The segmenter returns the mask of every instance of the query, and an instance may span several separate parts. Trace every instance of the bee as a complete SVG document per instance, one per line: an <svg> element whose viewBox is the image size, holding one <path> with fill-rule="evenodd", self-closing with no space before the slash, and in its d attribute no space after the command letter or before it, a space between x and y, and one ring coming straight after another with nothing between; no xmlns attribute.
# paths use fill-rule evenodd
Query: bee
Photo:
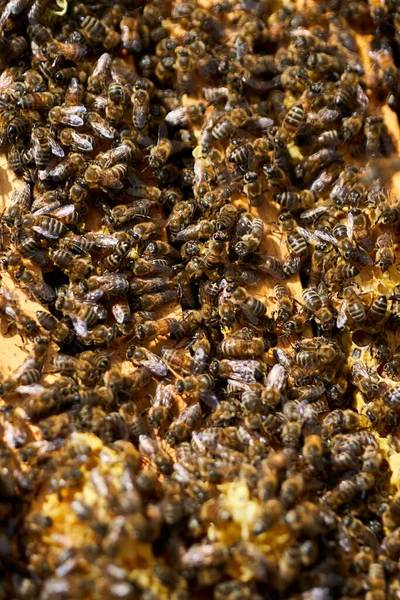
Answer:
<svg viewBox="0 0 400 600"><path fill-rule="evenodd" d="M164 122L159 125L159 131L158 140L157 144L150 149L149 162L150 166L154 169L160 169L167 161L171 155L179 149L178 142L172 142L168 137L168 133L167 128Z"/></svg>
<svg viewBox="0 0 400 600"><path fill-rule="evenodd" d="M388 43L382 43L379 49L374 51L370 51L370 56L378 72L378 84L383 85L388 89L394 89L398 82L397 71L393 58L392 51Z"/></svg>
<svg viewBox="0 0 400 600"><path fill-rule="evenodd" d="M88 184L90 188L95 188L97 187L114 190L119 190L123 188L123 184L121 180L124 179L127 173L127 166L121 163L103 171L99 165L93 164L89 165L84 173L84 181ZM117 209L115 208L110 211L112 213ZM124 205L125 208L128 208Z"/></svg>
<svg viewBox="0 0 400 600"><path fill-rule="evenodd" d="M305 105L299 102L292 105L284 118L280 128L278 131L277 136L279 140L286 144L290 142L298 132L304 123L306 119L306 115L307 109Z"/></svg>
<svg viewBox="0 0 400 600"><path fill-rule="evenodd" d="M323 497L323 499L331 508L335 509L339 507L340 505L349 503L354 497L358 492L358 488L357 484L354 480L348 479L344 479L338 483L336 487L326 493Z"/></svg>
<svg viewBox="0 0 400 600"><path fill-rule="evenodd" d="M263 202L263 191L262 186L259 175L255 172L247 172L244 176L243 180L244 182L243 190L247 197L249 206L260 206Z"/></svg>
<svg viewBox="0 0 400 600"><path fill-rule="evenodd" d="M200 403L196 403L183 409L175 420L171 424L166 434L166 441L172 445L178 445L188 440L194 428L200 419L202 414Z"/></svg>
<svg viewBox="0 0 400 600"><path fill-rule="evenodd" d="M142 453L149 458L157 469L164 475L171 475L173 468L173 463L171 458L166 451L162 449L157 441L144 434L139 435L139 448Z"/></svg>
<svg viewBox="0 0 400 600"><path fill-rule="evenodd" d="M274 194L274 200L287 211L294 212L301 210L307 209L314 205L316 201L316 197L315 193L310 190L304 190L300 193L292 192L286 192Z"/></svg>
<svg viewBox="0 0 400 600"><path fill-rule="evenodd" d="M71 153L63 160L59 162L56 166L52 165L51 166L48 172L52 180L57 183L66 180L70 177L74 175L83 167L85 163L85 159L83 155L79 153Z"/></svg>
<svg viewBox="0 0 400 600"><path fill-rule="evenodd" d="M335 267L330 268L326 273L325 279L328 285L338 284L342 282L347 281L355 277L360 273L359 269L351 265L345 264L340 264Z"/></svg>
<svg viewBox="0 0 400 600"><path fill-rule="evenodd" d="M334 96L334 103L337 108L342 111L347 108L351 108L353 105L353 101L357 96L357 86L359 83L359 74L349 68L344 71L341 76L340 81Z"/></svg>
<svg viewBox="0 0 400 600"><path fill-rule="evenodd" d="M200 220L200 221L181 230L176 234L176 241L184 241L208 239L214 232L214 223L206 220Z"/></svg>
<svg viewBox="0 0 400 600"><path fill-rule="evenodd" d="M377 237L375 248L376 250L375 261L375 265L379 266L382 272L383 273L390 269L393 264L395 264L394 243L392 235L388 232L386 232Z"/></svg>
<svg viewBox="0 0 400 600"><path fill-rule="evenodd" d="M239 360L224 359L220 360L213 360L210 365L210 372L215 376L224 379L233 380L233 382L246 383L246 384L253 383L262 378L264 372L262 363L256 360Z"/></svg>
<svg viewBox="0 0 400 600"><path fill-rule="evenodd" d="M296 222L291 213L284 213L279 216L279 223L286 238L286 242L290 253L300 258L307 254L308 250L307 240L301 232L298 229Z"/></svg>
<svg viewBox="0 0 400 600"><path fill-rule="evenodd" d="M367 315L364 305L362 301L350 285L343 290L343 301L338 315L337 322L338 329L344 327L348 316L352 319L352 321L358 324L362 324L366 321Z"/></svg>
<svg viewBox="0 0 400 600"><path fill-rule="evenodd" d="M147 420L151 428L159 428L166 420L169 417L173 402L174 397L176 393L173 384L164 385L161 381L157 386L154 396L151 400L151 406L148 412ZM165 356L162 357L167 362Z"/></svg>
<svg viewBox="0 0 400 600"><path fill-rule="evenodd" d="M388 306L388 300L385 295L381 295L376 298L372 303L368 310L367 315L367 322L369 326L374 325L380 327L385 319L386 317Z"/></svg>
<svg viewBox="0 0 400 600"><path fill-rule="evenodd" d="M328 302L328 297L325 285L321 282L317 289L309 288L303 290L302 295L305 304L307 308L313 315L315 321L321 331L325 334L331 332L335 324L335 321L332 312L329 307Z"/></svg>
<svg viewBox="0 0 400 600"><path fill-rule="evenodd" d="M191 375L177 381L176 386L177 392L181 394L194 395L214 409L218 404L218 400L213 390L215 386L215 380L213 376L209 374L199 374L195 375Z"/></svg>
<svg viewBox="0 0 400 600"><path fill-rule="evenodd" d="M203 118L205 114L206 108L204 102L200 102L186 107L180 107L173 110L167 113L165 119L167 125L176 126L186 127L192 125L200 123Z"/></svg>
<svg viewBox="0 0 400 600"><path fill-rule="evenodd" d="M193 61L189 53L186 49L183 48L178 50L177 49L175 66L176 72L176 82L178 91L183 94L191 94L194 90L195 85L194 68Z"/></svg>
<svg viewBox="0 0 400 600"><path fill-rule="evenodd" d="M371 372L363 363L359 362L354 362L351 368L352 380L353 382L366 397L371 399L377 397L380 392L380 389L378 377Z"/></svg>
<svg viewBox="0 0 400 600"><path fill-rule="evenodd" d="M209 242L206 242L204 250L204 255L203 259L205 268L211 270L216 270L228 262L227 243L221 240L215 239L215 235Z"/></svg>
<svg viewBox="0 0 400 600"><path fill-rule="evenodd" d="M186 551L182 557L182 564L188 568L220 567L226 563L228 559L228 549L225 544L219 542L215 542L206 545L194 544Z"/></svg>
<svg viewBox="0 0 400 600"><path fill-rule="evenodd" d="M283 323L287 321L292 317L294 310L293 299L288 289L285 285L281 284L275 284L274 289L275 297L278 304L278 317L277 321Z"/></svg>
<svg viewBox="0 0 400 600"><path fill-rule="evenodd" d="M215 141L220 141L225 139L229 137L233 132L235 128L243 125L247 120L248 116L244 110L240 108L237 108L232 111L229 116L222 116L213 126L211 132L211 139Z"/></svg>
<svg viewBox="0 0 400 600"><path fill-rule="evenodd" d="M24 215L21 220L17 220L16 225L24 228L31 229L48 239L57 239L64 236L68 233L68 229L64 223L60 219L65 218L73 212L75 208L74 205L68 204L52 210L40 209L29 215Z"/></svg>
<svg viewBox="0 0 400 600"><path fill-rule="evenodd" d="M44 169L47 167L51 157L52 152L60 157L64 157L64 150L56 143L54 139L49 136L46 128L39 126L34 126L31 135L33 143L33 156L36 166L40 169Z"/></svg>
<svg viewBox="0 0 400 600"><path fill-rule="evenodd" d="M267 341L260 337L253 337L250 339L246 339L236 336L238 337L226 337L219 345L217 351L221 354L226 357L243 359L250 358L262 355L268 347Z"/></svg>
<svg viewBox="0 0 400 600"><path fill-rule="evenodd" d="M284 270L284 264L276 257L265 255L260 255L257 264L257 269L262 272L266 273L276 279L282 280L286 278L286 274Z"/></svg>
<svg viewBox="0 0 400 600"><path fill-rule="evenodd" d="M81 62L86 57L87 49L85 45L77 43L64 43L53 40L46 45L46 53L51 59L55 59L60 55L71 61L76 62Z"/></svg>
<svg viewBox="0 0 400 600"><path fill-rule="evenodd" d="M114 139L116 135L116 130L104 119L97 113L90 111L85 116L85 120L92 130L96 134L103 138L108 139ZM131 148L126 144L121 147L117 147L120 153L125 153L125 156L129 156L132 152ZM108 164L106 158L104 167L107 168L113 166L114 162ZM110 150L109 153L113 152L115 154L117 150L115 147L114 149ZM118 163L118 160L114 161Z"/></svg>
<svg viewBox="0 0 400 600"><path fill-rule="evenodd" d="M227 293L230 300L239 307L248 321L254 325L259 325L261 318L265 316L267 311L264 303L253 296L249 295L245 289L235 284L231 284L228 289Z"/></svg>
<svg viewBox="0 0 400 600"><path fill-rule="evenodd" d="M266 179L266 189L269 190L275 188L282 190L288 187L289 183L285 171L274 163L263 166L263 172Z"/></svg>
<svg viewBox="0 0 400 600"><path fill-rule="evenodd" d="M241 239L235 243L234 248L237 254L242 258L248 254L256 251L259 247L264 237L264 224L262 220L247 213L244 213L240 218L237 224L237 231Z"/></svg>
<svg viewBox="0 0 400 600"><path fill-rule="evenodd" d="M51 124L57 125L62 124L71 127L77 127L82 126L84 122L83 118L86 112L86 108L82 105L72 106L67 107L57 106L52 107L48 114L48 117Z"/></svg>
<svg viewBox="0 0 400 600"><path fill-rule="evenodd" d="M67 344L71 341L72 333L69 327L64 323L60 321L50 313L46 311L36 311L36 315L39 322L41 326L52 334L52 338L56 343L61 344Z"/></svg>
<svg viewBox="0 0 400 600"><path fill-rule="evenodd" d="M396 285L394 289L394 294L388 298L393 301L390 310L390 319L397 327L400 322L400 286Z"/></svg>
<svg viewBox="0 0 400 600"><path fill-rule="evenodd" d="M161 348L161 355L164 361L169 368L174 372L178 372L180 375L187 376L194 374L196 369L195 359L186 352L186 350L167 348Z"/></svg>
<svg viewBox="0 0 400 600"><path fill-rule="evenodd" d="M96 142L94 137L88 134L77 133L73 128L65 128L60 131L59 136L60 141L63 145L68 147L77 152L91 152L94 148Z"/></svg>
<svg viewBox="0 0 400 600"><path fill-rule="evenodd" d="M132 105L132 121L135 127L141 130L145 129L148 123L150 103L149 95L147 91L139 88L140 89L134 89L133 93L131 97Z"/></svg>

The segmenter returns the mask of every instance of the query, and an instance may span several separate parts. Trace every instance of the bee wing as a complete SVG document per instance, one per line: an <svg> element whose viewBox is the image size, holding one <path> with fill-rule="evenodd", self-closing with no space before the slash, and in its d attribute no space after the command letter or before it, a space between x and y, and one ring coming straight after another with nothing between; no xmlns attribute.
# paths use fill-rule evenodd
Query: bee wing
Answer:
<svg viewBox="0 0 400 600"><path fill-rule="evenodd" d="M93 240L97 246L104 248L109 248L115 246L118 242L118 240L112 236L104 234L98 233L100 234L95 234L92 236Z"/></svg>
<svg viewBox="0 0 400 600"><path fill-rule="evenodd" d="M371 258L365 250L358 248L357 252L356 261L362 264L363 265L373 265L374 263L373 259Z"/></svg>
<svg viewBox="0 0 400 600"><path fill-rule="evenodd" d="M357 101L360 107L365 111L367 111L369 104L369 99L366 93L360 84L357 87L357 94L356 92Z"/></svg>
<svg viewBox="0 0 400 600"><path fill-rule="evenodd" d="M89 152L93 150L93 145L90 140L76 132L72 132L71 135L72 138L79 150L87 152Z"/></svg>
<svg viewBox="0 0 400 600"><path fill-rule="evenodd" d="M199 227L199 223L194 225L190 225L187 227L183 229L176 234L176 240L179 241L185 241L191 238L192 235L195 234Z"/></svg>
<svg viewBox="0 0 400 600"><path fill-rule="evenodd" d="M168 373L168 369L164 362L156 355L150 351L146 350L147 359L140 363L147 368L155 375L161 377L166 377Z"/></svg>
<svg viewBox="0 0 400 600"><path fill-rule="evenodd" d="M30 394L28 395L40 394L44 392L46 388L45 388L41 385L37 383L33 383L35 384L24 385L18 386L16 389L17 392L21 394Z"/></svg>
<svg viewBox="0 0 400 600"><path fill-rule="evenodd" d="M346 225L347 231L347 235L351 241L353 239L354 231L354 217L352 213L350 211L347 216L347 227Z"/></svg>
<svg viewBox="0 0 400 600"><path fill-rule="evenodd" d="M66 125L73 127L78 127L84 125L84 120L79 115L80 111L78 106L73 106L71 107L67 107L63 108L61 118L61 122Z"/></svg>
<svg viewBox="0 0 400 600"><path fill-rule="evenodd" d="M87 323L78 317L74 315L69 315L71 321L75 330L76 334L81 337L87 337L88 333Z"/></svg>
<svg viewBox="0 0 400 600"><path fill-rule="evenodd" d="M286 371L289 371L291 367L291 361L287 353L281 349L277 348L276 347L273 351L274 356L278 363L283 366Z"/></svg>
<svg viewBox="0 0 400 600"><path fill-rule="evenodd" d="M238 303L240 308L250 323L256 326L258 325L260 320L259 320L258 316L254 314L254 312L247 307L246 303Z"/></svg>
<svg viewBox="0 0 400 600"><path fill-rule="evenodd" d="M218 399L214 392L210 391L203 391L198 394L200 400L206 404L208 406L213 409L214 409L218 408L219 404L220 404Z"/></svg>
<svg viewBox="0 0 400 600"><path fill-rule="evenodd" d="M32 142L33 142L32 147L33 157L36 164L40 159L40 155L41 147L36 138L33 134L32 136Z"/></svg>
<svg viewBox="0 0 400 600"><path fill-rule="evenodd" d="M268 375L266 379L266 388L270 389L271 388L281 390L286 380L286 372L284 368L281 364L275 364L272 368Z"/></svg>
<svg viewBox="0 0 400 600"><path fill-rule="evenodd" d="M49 303L54 301L55 297L55 292L53 288L44 281L40 281L37 285L31 285L30 288L35 298L40 302L45 303Z"/></svg>
<svg viewBox="0 0 400 600"><path fill-rule="evenodd" d="M184 107L179 107L167 113L165 120L168 125L175 126L182 125L186 123L186 108Z"/></svg>
<svg viewBox="0 0 400 600"><path fill-rule="evenodd" d="M299 233L305 237L307 241L313 241L317 243L319 243L321 239L328 242L337 244L337 243L336 239L329 235L324 232L317 231L313 232L310 231L301 227L298 227L297 229Z"/></svg>
<svg viewBox="0 0 400 600"><path fill-rule="evenodd" d="M106 182L103 181L102 184L101 189L107 193L107 188L116 189L122 189L123 185L121 181L117 178L112 176L108 176Z"/></svg>
<svg viewBox="0 0 400 600"><path fill-rule="evenodd" d="M5 314L9 317L15 321L17 321L18 317L17 314L14 309L10 306L7 306L3 308L4 315Z"/></svg>
<svg viewBox="0 0 400 600"><path fill-rule="evenodd" d="M52 239L58 239L58 234L54 234L43 228L39 226L33 224L32 229L41 235L47 238Z"/></svg>
<svg viewBox="0 0 400 600"><path fill-rule="evenodd" d="M0 92L4 91L5 90L10 86L11 86L15 78L15 75L10 74L7 70L4 70L0 76Z"/></svg>
<svg viewBox="0 0 400 600"><path fill-rule="evenodd" d="M167 139L168 137L168 129L166 124L164 120L163 122L160 123L158 129L158 136L157 143L158 143L163 139Z"/></svg>
<svg viewBox="0 0 400 600"><path fill-rule="evenodd" d="M31 357L32 358L27 358L15 371L13 375L13 378L17 379L22 376L25 372L31 369L36 369L39 367L38 363L36 359Z"/></svg>
<svg viewBox="0 0 400 600"><path fill-rule="evenodd" d="M55 217L60 219L70 215L71 214L75 211L75 205L73 204L67 204L62 206L51 212L51 215Z"/></svg>
<svg viewBox="0 0 400 600"><path fill-rule="evenodd" d="M347 321L347 303L344 299L340 308L337 318L336 324L339 329L343 328Z"/></svg>
<svg viewBox="0 0 400 600"><path fill-rule="evenodd" d="M193 375L200 374L204 371L206 364L208 356L204 349L200 346L195 352L194 356L194 360L192 372Z"/></svg>
<svg viewBox="0 0 400 600"><path fill-rule="evenodd" d="M25 183L20 188L13 193L11 198L10 205L13 206L17 205L23 208L28 208L30 203L31 197L31 192L29 184Z"/></svg>
<svg viewBox="0 0 400 600"><path fill-rule="evenodd" d="M48 138L51 149L53 154L58 157L63 158L65 155L63 148L57 143L53 137L49 136Z"/></svg>
<svg viewBox="0 0 400 600"><path fill-rule="evenodd" d="M61 206L59 201L53 201L55 202L41 204L42 198L38 197L33 203L31 208L33 216L39 216L45 214L50 214Z"/></svg>
<svg viewBox="0 0 400 600"><path fill-rule="evenodd" d="M311 219L312 217L319 216L327 212L328 208L325 206L319 205L321 206L317 206L305 211L300 214L300 218L305 220L307 219Z"/></svg>
<svg viewBox="0 0 400 600"><path fill-rule="evenodd" d="M114 139L116 131L113 127L108 124L104 119L99 118L97 119L92 119L88 120L88 123L95 133L96 133L102 137L109 139Z"/></svg>
<svg viewBox="0 0 400 600"><path fill-rule="evenodd" d="M232 378L228 378L227 380L227 384L229 385L245 391L251 391L251 389L252 389L250 385L242 381L236 380Z"/></svg>
<svg viewBox="0 0 400 600"><path fill-rule="evenodd" d="M55 168L59 163L60 162L56 159L52 159L46 167L47 168L38 171L38 176L41 181L43 181L47 179L52 176L52 173Z"/></svg>

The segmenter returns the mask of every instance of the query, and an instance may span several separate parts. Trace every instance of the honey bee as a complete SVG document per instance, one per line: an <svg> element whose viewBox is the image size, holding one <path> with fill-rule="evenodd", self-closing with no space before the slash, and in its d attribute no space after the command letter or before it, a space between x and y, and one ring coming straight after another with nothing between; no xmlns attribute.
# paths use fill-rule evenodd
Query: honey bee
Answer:
<svg viewBox="0 0 400 600"><path fill-rule="evenodd" d="M215 235L210 241L205 243L205 250L203 259L205 268L211 270L216 270L226 263L228 262L227 243L221 240L215 239Z"/></svg>
<svg viewBox="0 0 400 600"><path fill-rule="evenodd" d="M250 358L261 355L265 351L268 346L267 342L262 338L253 337L250 339L246 339L238 336L236 337L227 337L218 345L218 352L224 356L232 358L237 358L241 359Z"/></svg>
<svg viewBox="0 0 400 600"><path fill-rule="evenodd" d="M393 238L389 232L386 232L377 237L375 248L376 248L375 265L379 266L382 272L383 273L390 269L393 264L395 264L394 243Z"/></svg>
<svg viewBox="0 0 400 600"><path fill-rule="evenodd" d="M389 45L385 43L382 43L379 49L374 51L370 51L370 56L378 72L378 76L379 84L383 85L389 90L394 88L398 82L397 71L393 58L393 54Z"/></svg>
<svg viewBox="0 0 400 600"><path fill-rule="evenodd" d="M63 145L68 147L77 152L90 152L93 150L96 143L94 137L88 134L77 133L73 128L65 128L60 131L59 136L60 141Z"/></svg>
<svg viewBox="0 0 400 600"><path fill-rule="evenodd" d="M235 243L234 247L237 254L242 258L248 254L256 251L259 247L264 237L264 224L262 220L247 213L244 213L240 218L237 224L237 231L241 239Z"/></svg>
<svg viewBox="0 0 400 600"><path fill-rule="evenodd" d="M45 169L48 165L52 153L60 157L64 157L64 151L47 132L46 128L39 126L34 126L31 135L33 143L33 156L35 163L39 169Z"/></svg>
<svg viewBox="0 0 400 600"><path fill-rule="evenodd" d="M191 375L177 381L176 386L176 390L181 394L193 395L203 401L211 407L214 408L218 405L218 400L213 390L215 386L215 381L213 376L209 374L198 374L196 375Z"/></svg>
<svg viewBox="0 0 400 600"><path fill-rule="evenodd" d="M325 285L321 282L317 289L312 288L304 289L302 293L303 299L306 306L313 315L315 321L321 331L325 334L329 333L333 329L335 322L332 312L329 307L329 303Z"/></svg>
<svg viewBox="0 0 400 600"><path fill-rule="evenodd" d="M149 116L149 95L147 91L139 88L140 89L135 89L131 97L132 105L132 121L135 127L141 130L145 129L147 125Z"/></svg>
<svg viewBox="0 0 400 600"><path fill-rule="evenodd" d="M205 113L206 108L204 103L200 102L190 106L177 108L171 111L166 115L165 120L168 125L175 126L186 126L195 124L200 123Z"/></svg>
<svg viewBox="0 0 400 600"><path fill-rule="evenodd" d="M127 166L121 163L103 171L100 166L92 163L84 172L84 180L92 189L97 187L114 190L119 190L123 188L123 184L121 180L124 179L127 173ZM113 208L110 212L112 213L117 209Z"/></svg>
<svg viewBox="0 0 400 600"><path fill-rule="evenodd" d="M158 138L157 144L150 149L149 162L150 166L154 169L159 169L164 166L167 161L172 154L180 149L179 142L172 142L168 137L168 133L167 128L164 122L159 125L159 129Z"/></svg>
<svg viewBox="0 0 400 600"><path fill-rule="evenodd" d="M254 383L263 377L263 364L256 360L233 360L223 359L221 360L213 360L210 366L210 372L214 375L224 379L226 379L245 384Z"/></svg>
<svg viewBox="0 0 400 600"><path fill-rule="evenodd" d="M147 420L151 428L159 428L165 421L169 417L173 402L174 396L176 394L174 386L171 384L166 385L160 382L157 386L154 396L151 400L151 406L148 413Z"/></svg>
<svg viewBox="0 0 400 600"><path fill-rule="evenodd" d="M278 304L278 317L277 321L283 323L289 320L293 313L294 312L293 299L288 289L285 285L281 284L275 284L274 289L275 297Z"/></svg>
<svg viewBox="0 0 400 600"><path fill-rule="evenodd" d="M51 59L55 59L60 55L67 59L75 62L79 62L83 60L86 56L87 50L86 46L78 43L64 43L53 40L47 44L46 49L46 53Z"/></svg>
<svg viewBox="0 0 400 600"><path fill-rule="evenodd" d="M171 458L166 451L162 449L157 441L144 434L139 435L139 449L145 456L149 457L154 465L162 474L166 475L170 475L172 472L172 467L173 463Z"/></svg>
<svg viewBox="0 0 400 600"><path fill-rule="evenodd" d="M328 285L337 284L354 278L360 273L359 269L351 265L344 263L331 268L326 273L325 279Z"/></svg>
<svg viewBox="0 0 400 600"><path fill-rule="evenodd" d="M265 255L261 255L257 262L257 269L262 272L266 273L276 279L282 280L286 278L286 274L284 270L284 264L276 257Z"/></svg>
<svg viewBox="0 0 400 600"><path fill-rule="evenodd" d="M295 192L286 192L274 194L274 200L281 206L286 210L291 212L295 212L299 210L303 210L309 208L315 204L316 199L316 195L312 191L308 190L303 190L300 194Z"/></svg>
<svg viewBox="0 0 400 600"><path fill-rule="evenodd" d="M302 231L306 231L301 228L301 233L291 213L284 213L279 216L279 223L285 236L289 252L300 258L307 254L308 250L307 241Z"/></svg>
<svg viewBox="0 0 400 600"><path fill-rule="evenodd" d="M350 285L343 290L343 301L338 315L337 322L338 328L342 328L346 324L348 315L352 320L352 321L358 324L362 324L366 321L367 315L364 305L362 301Z"/></svg>
<svg viewBox="0 0 400 600"><path fill-rule="evenodd" d="M199 402L183 409L170 426L166 434L166 441L172 445L177 445L187 441L189 438L194 428L201 417L202 412Z"/></svg>

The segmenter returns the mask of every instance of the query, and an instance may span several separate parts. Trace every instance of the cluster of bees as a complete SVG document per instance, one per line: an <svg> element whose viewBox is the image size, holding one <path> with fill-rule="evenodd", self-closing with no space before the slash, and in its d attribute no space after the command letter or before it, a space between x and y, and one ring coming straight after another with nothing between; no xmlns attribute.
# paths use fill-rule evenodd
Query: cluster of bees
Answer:
<svg viewBox="0 0 400 600"><path fill-rule="evenodd" d="M386 125L384 110L399 110L400 7L395 0L304 2L304 6L259 0L149 2L138 8L128 3L9 0L0 3L0 149L20 183L2 214L0 317L10 335L22 337L28 355L21 366L1 378L0 507L0 599L68 599L185 600L196 597L217 600L333 600L337 599L394 600L399 599L400 499L395 473L400 415L400 347L395 340L400 322L400 281L395 250L400 204L390 193L390 179L400 170L395 141ZM36 313L26 309L8 280L37 303ZM367 35L361 60L360 33Z"/></svg>

